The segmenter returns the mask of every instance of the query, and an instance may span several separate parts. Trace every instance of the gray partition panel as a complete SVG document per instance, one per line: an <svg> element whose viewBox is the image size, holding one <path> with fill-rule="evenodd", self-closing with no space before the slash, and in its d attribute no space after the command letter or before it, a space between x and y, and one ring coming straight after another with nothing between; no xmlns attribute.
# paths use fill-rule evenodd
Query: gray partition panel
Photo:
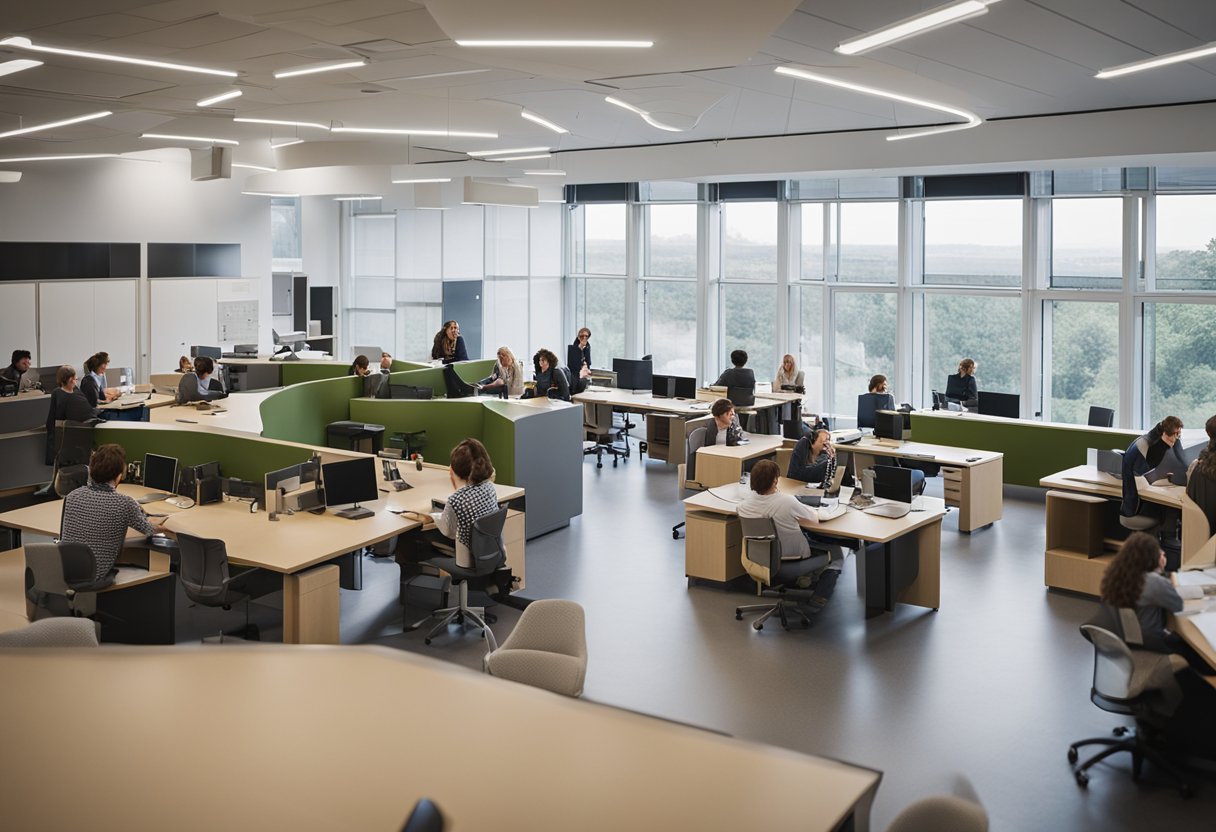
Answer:
<svg viewBox="0 0 1216 832"><path fill-rule="evenodd" d="M526 537L530 539L550 531L567 526L571 518L582 513L582 493L583 460L582 451L583 411L581 405L539 411L515 422L515 482L526 490Z"/></svg>
<svg viewBox="0 0 1216 832"><path fill-rule="evenodd" d="M49 412L51 396L49 394L37 395L25 395L0 399L0 435L15 433L26 431L44 429Z"/></svg>
<svg viewBox="0 0 1216 832"><path fill-rule="evenodd" d="M0 436L0 459L4 460L0 468L0 490L40 485L50 481L53 467L45 465L46 439L45 430Z"/></svg>

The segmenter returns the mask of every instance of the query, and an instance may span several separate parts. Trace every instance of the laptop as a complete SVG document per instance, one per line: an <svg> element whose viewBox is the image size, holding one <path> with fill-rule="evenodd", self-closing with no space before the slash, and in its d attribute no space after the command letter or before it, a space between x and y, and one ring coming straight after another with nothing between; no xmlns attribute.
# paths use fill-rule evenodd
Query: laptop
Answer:
<svg viewBox="0 0 1216 832"><path fill-rule="evenodd" d="M841 491L843 480L847 473L847 466L842 464L838 464L833 477L828 486L825 492L830 496L837 495Z"/></svg>

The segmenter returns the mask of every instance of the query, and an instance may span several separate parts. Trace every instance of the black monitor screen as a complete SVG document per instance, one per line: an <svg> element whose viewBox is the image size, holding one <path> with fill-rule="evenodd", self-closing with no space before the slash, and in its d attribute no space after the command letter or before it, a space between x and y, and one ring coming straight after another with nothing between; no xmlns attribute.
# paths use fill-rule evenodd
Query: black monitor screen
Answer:
<svg viewBox="0 0 1216 832"><path fill-rule="evenodd" d="M222 357L222 351L221 347L215 346L209 346L195 345L190 347L190 351L191 357L209 357L218 362Z"/></svg>
<svg viewBox="0 0 1216 832"><path fill-rule="evenodd" d="M678 398L691 399L696 399L696 391L697 383L695 377L683 377L675 376L675 395Z"/></svg>
<svg viewBox="0 0 1216 832"><path fill-rule="evenodd" d="M978 409L980 414L1017 419L1020 415L1020 396L1015 394L980 391L978 399Z"/></svg>
<svg viewBox="0 0 1216 832"><path fill-rule="evenodd" d="M195 466L195 474L197 479L201 480L214 477L219 477L221 473L219 461L214 461Z"/></svg>
<svg viewBox="0 0 1216 832"><path fill-rule="evenodd" d="M144 459L143 474L143 485L148 488L172 493L175 489L178 459L154 454L146 454Z"/></svg>
<svg viewBox="0 0 1216 832"><path fill-rule="evenodd" d="M912 469L885 465L877 465L873 468L875 473L874 486L874 496L906 504L911 504L913 497L913 478Z"/></svg>
<svg viewBox="0 0 1216 832"><path fill-rule="evenodd" d="M612 368L617 377L617 388L628 390L651 390L652 384L652 362L648 360L635 360L614 358Z"/></svg>
<svg viewBox="0 0 1216 832"><path fill-rule="evenodd" d="M674 397L675 393L675 381L674 377L663 375L653 375L651 388L652 394L656 397Z"/></svg>
<svg viewBox="0 0 1216 832"><path fill-rule="evenodd" d="M874 435L879 438L902 440L904 421L902 413L894 411L877 411L874 417Z"/></svg>
<svg viewBox="0 0 1216 832"><path fill-rule="evenodd" d="M326 463L322 465L322 477L325 494L325 502L327 507L374 501L378 498L378 484L375 457L367 456L340 462Z"/></svg>

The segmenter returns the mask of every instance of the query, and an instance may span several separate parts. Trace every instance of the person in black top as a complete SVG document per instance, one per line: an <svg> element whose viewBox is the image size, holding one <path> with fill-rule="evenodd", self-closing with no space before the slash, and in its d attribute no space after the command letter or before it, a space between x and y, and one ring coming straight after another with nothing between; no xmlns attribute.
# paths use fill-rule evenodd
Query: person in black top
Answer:
<svg viewBox="0 0 1216 832"><path fill-rule="evenodd" d="M31 359L31 353L27 350L13 350L10 366L0 371L0 378L13 383L17 386L17 392L25 392L29 390L41 390L39 375L30 371Z"/></svg>
<svg viewBox="0 0 1216 832"><path fill-rule="evenodd" d="M1209 522L1209 533L1216 534L1216 416L1211 416L1205 424L1205 430L1209 438L1208 446L1202 451L1188 473L1186 495L1203 510Z"/></svg>
<svg viewBox="0 0 1216 832"><path fill-rule="evenodd" d="M572 345L580 354L580 362L579 367L571 363L570 370L577 372L581 372L582 367L591 368L591 350L589 342L591 336L591 332L588 327L583 327L578 330L577 336Z"/></svg>
<svg viewBox="0 0 1216 832"><path fill-rule="evenodd" d="M220 380L211 377L214 370L214 361L210 357L200 356L194 359L194 372L183 375L179 382L176 400L176 404L184 404L198 401L209 401L228 397Z"/></svg>
<svg viewBox="0 0 1216 832"><path fill-rule="evenodd" d="M525 390L522 398L545 397L558 398L564 401L571 401L570 385L564 368L560 366L555 355L549 350L542 348L534 355L534 365L536 369L535 380L535 386L533 390Z"/></svg>
<svg viewBox="0 0 1216 832"><path fill-rule="evenodd" d="M51 392L51 398L46 425L47 443L45 458L47 466L55 463L55 429L57 421L85 422L96 417L98 413L77 388L77 373L73 367L65 365L59 368L56 373L57 388Z"/></svg>
<svg viewBox="0 0 1216 832"><path fill-rule="evenodd" d="M746 351L740 349L732 351L730 356L733 367L724 371L713 386L738 387L754 391L756 382L753 370L744 367L749 359Z"/></svg>
<svg viewBox="0 0 1216 832"><path fill-rule="evenodd" d="M976 362L970 358L965 358L958 364L958 372L948 377L945 395L948 399L957 401L965 407L975 407L978 403L978 392L977 383L974 375L977 368Z"/></svg>
<svg viewBox="0 0 1216 832"><path fill-rule="evenodd" d="M831 443L830 432L822 429L798 439L788 465L787 478L796 479L818 487L827 487L831 482L837 467L837 461L834 448Z"/></svg>
<svg viewBox="0 0 1216 832"><path fill-rule="evenodd" d="M446 364L469 360L464 340L460 333L459 324L454 320L448 320L435 336L431 356L432 360L439 360Z"/></svg>
<svg viewBox="0 0 1216 832"><path fill-rule="evenodd" d="M102 351L90 356L85 363L86 376L80 381L79 387L81 392L88 401L91 407L96 407L114 399L120 394L117 388L107 388L105 374L110 360L108 353Z"/></svg>
<svg viewBox="0 0 1216 832"><path fill-rule="evenodd" d="M370 371L370 359L365 355L360 354L354 360L348 370L348 375L364 377L368 375Z"/></svg>

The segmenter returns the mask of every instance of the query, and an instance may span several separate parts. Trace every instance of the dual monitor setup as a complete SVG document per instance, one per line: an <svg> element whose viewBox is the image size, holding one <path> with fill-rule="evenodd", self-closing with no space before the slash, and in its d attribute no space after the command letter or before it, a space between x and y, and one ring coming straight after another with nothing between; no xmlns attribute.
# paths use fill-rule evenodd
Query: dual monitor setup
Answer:
<svg viewBox="0 0 1216 832"><path fill-rule="evenodd" d="M980 415L996 416L1014 419L1020 418L1020 396L1016 394L984 391L979 391L977 402L977 410ZM964 410L959 400L935 390L932 393L932 405L934 410Z"/></svg>
<svg viewBox="0 0 1216 832"><path fill-rule="evenodd" d="M619 389L651 394L655 397L662 398L696 399L697 378L668 375L657 375L652 372L653 364L651 358L647 357L642 359L626 359L614 358L612 369L616 377L616 387Z"/></svg>

